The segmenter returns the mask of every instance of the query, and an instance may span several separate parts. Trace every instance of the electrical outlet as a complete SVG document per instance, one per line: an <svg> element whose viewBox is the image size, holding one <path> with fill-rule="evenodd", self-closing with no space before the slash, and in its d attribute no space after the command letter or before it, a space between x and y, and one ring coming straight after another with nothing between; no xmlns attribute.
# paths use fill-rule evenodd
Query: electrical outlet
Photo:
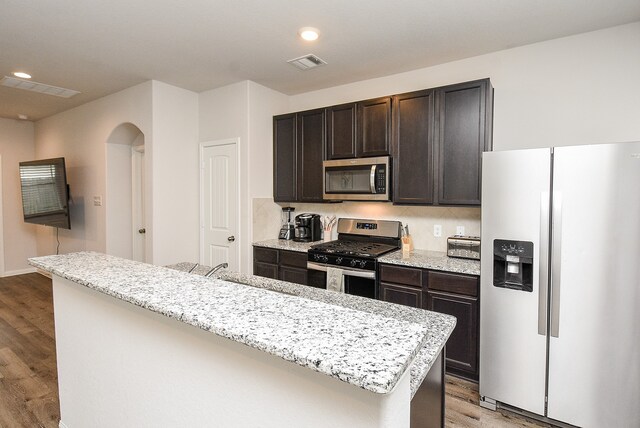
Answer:
<svg viewBox="0 0 640 428"><path fill-rule="evenodd" d="M440 225L434 225L433 233L434 237L441 237L442 235L442 226Z"/></svg>
<svg viewBox="0 0 640 428"><path fill-rule="evenodd" d="M465 235L465 227L463 226L457 226L456 229L456 235Z"/></svg>
<svg viewBox="0 0 640 428"><path fill-rule="evenodd" d="M94 196L93 201L94 206L102 206L102 196Z"/></svg>

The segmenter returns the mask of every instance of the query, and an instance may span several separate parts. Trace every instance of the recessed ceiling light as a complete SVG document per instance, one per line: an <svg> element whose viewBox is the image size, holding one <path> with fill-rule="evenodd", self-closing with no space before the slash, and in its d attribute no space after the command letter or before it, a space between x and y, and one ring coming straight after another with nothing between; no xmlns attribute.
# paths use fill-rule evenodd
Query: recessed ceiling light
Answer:
<svg viewBox="0 0 640 428"><path fill-rule="evenodd" d="M316 28L310 27L304 27L299 30L299 34L301 38L307 41L313 41L317 40L319 36L319 32Z"/></svg>
<svg viewBox="0 0 640 428"><path fill-rule="evenodd" d="M31 79L32 76L30 74L23 72L14 72L13 75L17 77L27 79Z"/></svg>
<svg viewBox="0 0 640 428"><path fill-rule="evenodd" d="M27 120L28 118L28 116L24 114L18 114L18 118L21 120Z"/></svg>

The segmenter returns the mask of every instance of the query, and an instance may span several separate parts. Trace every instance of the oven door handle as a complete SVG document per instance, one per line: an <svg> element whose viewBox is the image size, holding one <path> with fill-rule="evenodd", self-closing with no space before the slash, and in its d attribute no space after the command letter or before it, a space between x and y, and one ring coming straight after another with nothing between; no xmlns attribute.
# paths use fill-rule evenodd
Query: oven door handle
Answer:
<svg viewBox="0 0 640 428"><path fill-rule="evenodd" d="M369 271L360 269L350 268L345 268L335 267L342 270L344 276L351 276L371 279L375 279L376 275L374 271ZM311 262L307 262L307 268L313 270L326 272L328 266L321 264Z"/></svg>

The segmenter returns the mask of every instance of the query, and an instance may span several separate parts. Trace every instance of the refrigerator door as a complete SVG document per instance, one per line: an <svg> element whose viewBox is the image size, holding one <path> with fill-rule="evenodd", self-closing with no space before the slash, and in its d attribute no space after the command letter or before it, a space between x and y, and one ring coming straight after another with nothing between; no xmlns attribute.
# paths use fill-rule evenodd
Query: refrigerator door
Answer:
<svg viewBox="0 0 640 428"><path fill-rule="evenodd" d="M548 232L551 153L550 149L518 150L483 153L482 202L480 359L479 387L481 396L543 415L545 404L547 301L547 290ZM494 286L494 242L500 240L527 241L533 243L533 291L523 291ZM542 269L543 287L539 287Z"/></svg>
<svg viewBox="0 0 640 428"><path fill-rule="evenodd" d="M554 149L554 201L551 312L551 330L549 357L548 417L583 427L640 427L640 302L640 142L603 145L563 147Z"/></svg>

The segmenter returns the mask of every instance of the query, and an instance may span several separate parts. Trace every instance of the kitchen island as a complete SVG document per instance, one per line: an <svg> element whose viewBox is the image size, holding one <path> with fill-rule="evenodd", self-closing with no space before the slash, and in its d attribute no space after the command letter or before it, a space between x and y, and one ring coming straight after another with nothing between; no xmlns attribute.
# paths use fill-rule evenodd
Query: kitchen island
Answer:
<svg viewBox="0 0 640 428"><path fill-rule="evenodd" d="M62 425L71 428L78 426L363 426L396 427L441 425L443 404L442 350L455 324L455 318L419 310L412 313L383 302L374 302L381 311L357 309L368 300L319 290L327 299L297 296L292 284L274 280L271 284L249 284L255 277L237 274L237 278L209 278L99 254L87 252L31 259L31 264L53 274L55 315Z"/></svg>

